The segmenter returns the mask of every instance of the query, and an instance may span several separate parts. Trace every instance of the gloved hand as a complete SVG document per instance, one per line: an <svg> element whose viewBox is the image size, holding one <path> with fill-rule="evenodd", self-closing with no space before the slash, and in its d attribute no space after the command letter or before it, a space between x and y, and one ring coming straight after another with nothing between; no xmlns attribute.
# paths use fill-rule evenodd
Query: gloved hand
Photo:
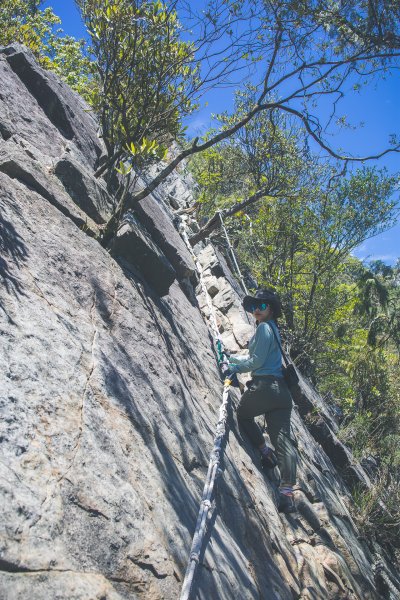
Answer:
<svg viewBox="0 0 400 600"><path fill-rule="evenodd" d="M234 369L233 365L229 364L229 363L225 354L223 361L219 363L219 366L223 376L225 380L227 378L231 381L231 385L238 388L239 384L236 374L234 373Z"/></svg>
<svg viewBox="0 0 400 600"><path fill-rule="evenodd" d="M225 378L228 378L231 382L231 386L239 388L239 383L236 372L235 374L229 371L228 371L224 374Z"/></svg>
<svg viewBox="0 0 400 600"><path fill-rule="evenodd" d="M231 381L231 385L234 387L239 387L239 381L238 381L236 372L234 370L234 365L233 365L229 363L225 363L221 364L221 370L225 378L227 378Z"/></svg>

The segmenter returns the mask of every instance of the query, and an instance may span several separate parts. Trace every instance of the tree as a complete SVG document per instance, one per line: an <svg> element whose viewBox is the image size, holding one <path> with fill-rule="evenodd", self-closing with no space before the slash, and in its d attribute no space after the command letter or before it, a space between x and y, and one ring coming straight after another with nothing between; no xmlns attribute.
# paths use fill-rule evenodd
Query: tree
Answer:
<svg viewBox="0 0 400 600"><path fill-rule="evenodd" d="M360 270L357 281L358 291L357 303L355 309L364 321L368 331L368 344L374 348L385 347L389 344L393 344L398 353L400 353L400 290L398 282L399 269L385 264L381 261L374 261L369 265L369 269L364 268Z"/></svg>
<svg viewBox="0 0 400 600"><path fill-rule="evenodd" d="M23 43L29 42L29 38L36 33L30 31L30 27L33 23L39 6L42 0L37 0L33 2L26 0L4 0L2 3L2 9L0 13L0 45L7 45L16 41Z"/></svg>
<svg viewBox="0 0 400 600"><path fill-rule="evenodd" d="M209 182L203 181L203 189L207 195L223 194L223 187L227 182L234 190L234 197L224 199L216 203L217 210L222 210L226 218L248 209L262 198L298 196L306 178L309 182L309 172L319 173L320 169L315 160L309 160L309 151L305 145L304 134L294 119L277 110L272 110L259 113L229 138L212 147L197 158L192 159L191 167L200 185L202 180L201 172L205 165L209 176L214 167L213 160L220 153L218 163L222 165L220 177L213 172L215 191L211 187ZM235 116L230 116L225 113L217 117L223 128L229 128L236 119L248 113L249 107L254 104L254 88L248 86L246 90L236 93L235 104ZM210 235L220 224L219 216L216 214L211 216L198 232L191 237L191 244L194 245ZM227 162L235 161L231 168L235 173L227 172Z"/></svg>
<svg viewBox="0 0 400 600"><path fill-rule="evenodd" d="M82 40L77 40L70 36L62 36L62 29L56 29L61 21L51 8L39 9L44 0L3 0L0 15L0 45L7 45L19 41L31 50L43 68L54 71L75 90L89 101L94 91L93 72L93 64L90 58L86 53L86 42Z"/></svg>
<svg viewBox="0 0 400 600"><path fill-rule="evenodd" d="M394 201L390 200L396 181L385 174L366 169L357 172L335 187L327 187L323 180L316 181L313 173L308 186L303 185L299 193L289 198L264 202L252 226L252 247L246 248L249 238L245 235L240 236L238 251L243 248L253 276L261 285L269 283L276 287L282 294L287 322L292 331L294 353L298 358L298 362L310 376L314 374L313 362L317 349L323 347L331 333L327 327L338 305L343 301L340 289L340 282L343 266L352 249L366 239L390 226L394 216Z"/></svg>
<svg viewBox="0 0 400 600"><path fill-rule="evenodd" d="M396 277L396 267L391 267L379 261L366 266L356 259L347 259L347 268L343 271L342 284L347 300L337 307L334 318L337 324L336 333L328 342L324 351L319 355L317 375L322 391L328 391L339 399L345 414L345 426L341 434L344 440L350 444L358 456L374 455L393 472L400 466L400 458L397 439L400 423L398 319L400 299Z"/></svg>
<svg viewBox="0 0 400 600"><path fill-rule="evenodd" d="M198 22L204 22L208 28L189 45L184 46L184 57L179 66L188 70L187 74L175 69L176 60L165 70L168 77L171 71L181 77L179 91L182 95L182 102L175 102L177 120L188 107L183 98L190 97L193 101L205 88L221 80L229 81L227 74L236 60L236 70L253 69L252 80L255 90L254 100L245 113L236 116L211 137L200 142L197 138L175 156L143 189L126 197L125 209L131 208L156 188L159 184L183 159L208 149L235 134L260 113L277 111L296 117L308 135L328 156L345 161L352 160L361 161L367 157L351 157L332 148L326 140L327 127L333 124L333 117L346 86L350 81L356 89L398 65L400 45L398 3L367 0L332 2L324 0L265 0L259 3L226 0L220 7L218 2L208 4ZM156 13L167 15L164 20L174 19L185 3L158 4ZM321 124L312 112L319 103L331 106L331 114L327 123ZM109 54L111 61L106 63L106 70L125 78L125 72L118 70L120 54L116 52ZM157 70L147 94L152 98L156 89L164 89L163 70ZM108 28L98 29L98 44L101 56L109 41ZM129 152L122 142L121 149L97 172L98 176L125 152L126 159L130 159ZM219 70L203 75L204 64L199 58L200 54L203 59L209 57L207 65L217 63ZM147 31L147 16L136 25L146 38L147 32L152 35L152 25ZM375 156L400 149L397 140L393 139L391 144ZM107 0L110 10L124 0ZM113 45L124 47L124 37L119 36ZM114 100L115 94L111 87L104 90ZM166 38L166 31L161 34L161 48ZM182 47L177 37L173 37L173 44ZM136 10L142 10L142 4L133 4ZM104 70L101 59L97 67ZM126 35L121 27L121 36Z"/></svg>
<svg viewBox="0 0 400 600"><path fill-rule="evenodd" d="M293 353L299 365L311 376L315 375L314 360L318 349L323 348L336 329L328 325L338 307L346 300L342 282L343 270L351 250L364 240L391 226L397 214L393 194L398 187L397 178L388 176L384 170L361 168L343 178L336 169L309 152L304 145L304 132L297 128L290 118L284 118L277 112L260 114L232 137L192 160L192 170L199 187L200 214L207 217L212 214L200 232L191 238L195 243L206 232L210 234L219 223L218 211L223 210L226 226L241 262L241 268L261 285L271 285L281 293L286 322L289 327ZM240 200L242 194L247 195L247 204ZM263 193L257 197L257 189ZM239 169L235 175L235 164Z"/></svg>
<svg viewBox="0 0 400 600"><path fill-rule="evenodd" d="M109 156L109 166L124 156L128 157L134 166L139 167L144 157L160 158L167 146L181 135L180 116L190 113L194 109L187 91L189 85L195 85L196 71L192 66L192 45L180 39L180 27L174 5L168 6L159 1L101 0L82 0L79 4L92 41L92 50L96 60L97 73L100 83L100 93L93 104L100 119L102 133Z"/></svg>

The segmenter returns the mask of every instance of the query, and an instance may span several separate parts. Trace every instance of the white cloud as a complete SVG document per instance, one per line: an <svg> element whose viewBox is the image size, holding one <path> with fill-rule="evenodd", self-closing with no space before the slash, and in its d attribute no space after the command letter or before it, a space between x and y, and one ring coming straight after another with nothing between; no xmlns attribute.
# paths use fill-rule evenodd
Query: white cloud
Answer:
<svg viewBox="0 0 400 600"><path fill-rule="evenodd" d="M187 124L188 130L187 128L187 133L191 134L195 134L199 135L204 133L208 128L209 126L209 122L205 119L200 118L196 118L191 121Z"/></svg>
<svg viewBox="0 0 400 600"><path fill-rule="evenodd" d="M380 254L382 255L376 254L378 255L372 255L367 258L371 261L376 260L381 260L384 262L393 262L398 258L394 255L390 254Z"/></svg>
<svg viewBox="0 0 400 600"><path fill-rule="evenodd" d="M386 263L395 263L398 257L393 254L376 254L367 251L367 245L365 244L354 250L351 254L360 260L369 262L373 261L380 260Z"/></svg>
<svg viewBox="0 0 400 600"><path fill-rule="evenodd" d="M365 243L361 245L354 249L354 253L358 253L357 254L361 252L362 253L366 252L368 249L368 245Z"/></svg>

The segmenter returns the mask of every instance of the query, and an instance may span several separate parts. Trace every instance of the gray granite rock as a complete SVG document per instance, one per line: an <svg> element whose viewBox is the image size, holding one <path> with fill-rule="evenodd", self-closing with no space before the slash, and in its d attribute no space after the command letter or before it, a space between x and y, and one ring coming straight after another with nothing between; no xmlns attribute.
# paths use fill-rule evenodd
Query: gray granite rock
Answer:
<svg viewBox="0 0 400 600"><path fill-rule="evenodd" d="M121 229L118 241L123 259L103 249L80 224L87 218L61 184L52 171L67 149L90 179L98 151L89 116L71 101L76 120L66 107L71 98L53 76L47 77L16 49L7 51L25 84L14 75L0 52L0 69L15 86L15 112L7 90L0 90L0 275L0 353L3 368L0 373L0 597L6 600L106 600L168 600L179 597L189 553L221 402L222 384L206 321L210 311L203 295L198 296L199 306L190 299L188 275L194 272L192 260L171 221L171 211L157 198L143 200L143 220L150 224L147 232L139 222ZM298 485L295 491L299 512L287 517L276 512L275 483L261 472L257 453L238 432L234 411L240 395L232 390L229 414L229 434L203 551L198 566L192 597L199 599L290 600L294 598L378 600L372 557L351 516L348 469L362 469L346 451L345 465L318 437L321 428L335 446L335 420L324 402L303 379L299 394L302 405L294 413L292 427L299 454ZM237 352L243 350L249 325L241 308L242 291L223 257L209 247L199 257L219 290L214 298L218 325ZM50 97L65 111L56 116L40 91L51 89ZM178 278L170 284L164 256L178 269ZM324 423L315 433L305 421L312 414ZM97 206L97 190L86 188L92 206ZM32 112L32 121L23 119L24 103ZM398 586L397 574L381 559ZM74 132L67 143L68 130L65 117ZM46 122L49 130L47 148L44 134Z"/></svg>
<svg viewBox="0 0 400 600"><path fill-rule="evenodd" d="M179 278L189 278L194 275L195 269L192 257L188 249L170 219L163 203L151 194L135 206L135 213L152 236L157 245L158 245L174 268Z"/></svg>
<svg viewBox="0 0 400 600"><path fill-rule="evenodd" d="M211 271L211 274L218 278L220 277L227 281L227 282L237 296L237 300L236 301L242 313L242 316L245 316L245 313L241 306L241 300L245 295L238 280L234 276L225 258L219 250L210 244L208 244L199 252L198 257L201 265Z"/></svg>
<svg viewBox="0 0 400 600"><path fill-rule="evenodd" d="M122 224L112 245L112 253L116 256L125 259L129 265L137 268L151 287L161 296L168 294L169 289L176 277L175 271L164 255L152 240L141 224L135 219L133 215L127 215L125 220Z"/></svg>
<svg viewBox="0 0 400 600"><path fill-rule="evenodd" d="M232 274L225 259L219 251L209 244L199 252L198 259L205 273L205 283L209 293L212 297L217 316L221 337L227 350L231 352L239 352L248 346L248 342L254 333L254 326L242 307L241 300L244 295L239 284ZM200 287L198 298L202 308L206 303L202 295Z"/></svg>
<svg viewBox="0 0 400 600"><path fill-rule="evenodd" d="M64 139L73 142L79 150L86 161L93 167L97 165L100 157L104 152L104 148L97 134L97 125L95 120L90 114L89 108L76 93L51 72L43 70L36 62L31 52L19 44L0 49L0 53L4 55L11 68L21 81L47 117L49 122L56 128ZM31 118L29 107L25 107L25 115Z"/></svg>
<svg viewBox="0 0 400 600"><path fill-rule="evenodd" d="M215 295L219 293L220 289L218 282L218 279L210 273L210 275L204 277L204 281L207 289L208 294L213 298Z"/></svg>
<svg viewBox="0 0 400 600"><path fill-rule="evenodd" d="M133 276L126 276L107 252L75 226L73 222L40 195L16 182L1 199L1 226L8 229L9 242L5 248L7 271L1 271L6 283L1 289L2 327L8 326L0 341L4 366L1 388L2 523L0 545L3 568L0 578L4 596L22 600L33 581L37 596L62 598L91 598L111 588L110 597L135 598L176 598L179 594L207 465L220 399L221 385L204 321L176 283L164 301L155 296ZM290 589L271 557L270 520L258 519L248 507L251 496L239 467L243 460L251 468L245 453L239 461L228 450L224 498L213 532L213 543L201 562L198 583L199 597L230 598L239 594L244 598L255 598L258 586L267 589L268 581L276 581L270 597L291 598ZM279 523L274 503L260 473L254 473L260 496L252 501ZM12 182L6 175L0 174L2 185ZM61 586L54 597L57 580Z"/></svg>
<svg viewBox="0 0 400 600"><path fill-rule="evenodd" d="M227 281L220 278L219 285L219 290L217 294L213 297L213 303L218 310L225 315L234 305L236 299L234 291Z"/></svg>
<svg viewBox="0 0 400 600"><path fill-rule="evenodd" d="M0 132L3 140L7 140L13 135L18 134L40 152L51 157L60 156L65 148L66 141L55 126L50 122L33 96L29 94L24 84L13 71L7 61L5 55L0 52L0 79L2 83L0 93Z"/></svg>
<svg viewBox="0 0 400 600"><path fill-rule="evenodd" d="M78 206L92 218L97 223L104 223L110 218L113 211L115 202L108 192L104 181L96 178L71 156L66 154L54 165L54 173L59 178L67 192Z"/></svg>
<svg viewBox="0 0 400 600"><path fill-rule="evenodd" d="M214 248L210 243L206 247L199 252L197 257L199 261L202 268L207 270L216 277L224 277L224 271L222 265L221 265Z"/></svg>
<svg viewBox="0 0 400 600"><path fill-rule="evenodd" d="M187 171L186 162L184 159L180 164L175 171L168 176L160 185L158 189L159 194L172 209L177 211L191 207L194 203L194 180L191 174ZM163 167L167 164L162 162L161 163L152 165L146 173L146 181L149 181L157 175ZM169 152L170 155L168 160L177 155L180 151L177 145L173 144Z"/></svg>
<svg viewBox="0 0 400 600"><path fill-rule="evenodd" d="M0 597L9 600L20 600L25 597L31 600L58 599L63 598L89 600L122 600L123 596L116 592L112 583L103 576L95 573L83 573L79 571L71 571L59 572L53 570L49 572L40 571L28 574L14 573L4 573L0 579Z"/></svg>
<svg viewBox="0 0 400 600"><path fill-rule="evenodd" d="M72 200L56 177L52 175L51 171L46 164L46 160L39 151L32 152L31 144L27 146L25 141L18 136L13 136L0 146L0 171L6 174L9 178L17 180L30 189L35 191L45 198L67 216L80 227L91 229L93 236L96 231L96 226L89 215L81 210Z"/></svg>

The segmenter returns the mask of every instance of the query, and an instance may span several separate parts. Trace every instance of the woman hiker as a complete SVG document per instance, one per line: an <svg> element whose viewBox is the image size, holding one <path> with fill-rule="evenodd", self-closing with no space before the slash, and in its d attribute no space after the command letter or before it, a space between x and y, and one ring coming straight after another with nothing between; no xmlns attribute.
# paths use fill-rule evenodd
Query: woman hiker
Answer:
<svg viewBox="0 0 400 600"><path fill-rule="evenodd" d="M282 356L280 348L280 337L276 319L282 315L279 298L275 293L268 290L260 290L253 296L246 296L243 300L243 306L246 311L252 313L256 321L257 329L249 344L249 356L230 356L228 369L230 373L245 373L251 371L252 379L242 396L237 409L237 417L239 426L248 436L261 453L261 463L264 468L273 468L277 463L281 474L278 508L280 512L290 513L296 511L293 494L293 487L296 481L297 454L290 433L290 424L292 405L292 399L282 373ZM262 432L253 417L265 414L269 435L277 455L266 445Z"/></svg>

